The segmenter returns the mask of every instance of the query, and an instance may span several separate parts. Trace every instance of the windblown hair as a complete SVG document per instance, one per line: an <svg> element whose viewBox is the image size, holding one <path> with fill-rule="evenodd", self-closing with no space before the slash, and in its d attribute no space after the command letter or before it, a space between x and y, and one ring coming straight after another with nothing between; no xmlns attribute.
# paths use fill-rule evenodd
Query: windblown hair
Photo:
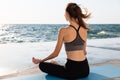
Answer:
<svg viewBox="0 0 120 80"><path fill-rule="evenodd" d="M84 15L81 8L75 3L69 3L66 8L66 13L67 11L70 16L70 18L72 18L76 19L77 23L78 21L79 26L80 26L86 29L90 29L86 27L86 24L83 19L86 19L90 17L91 13L87 13L89 12L86 10L85 11L86 13Z"/></svg>

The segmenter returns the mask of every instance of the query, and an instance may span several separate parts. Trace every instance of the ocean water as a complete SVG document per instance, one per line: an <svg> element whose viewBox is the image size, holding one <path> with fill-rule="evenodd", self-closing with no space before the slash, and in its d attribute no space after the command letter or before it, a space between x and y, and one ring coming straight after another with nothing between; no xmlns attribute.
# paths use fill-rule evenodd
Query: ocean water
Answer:
<svg viewBox="0 0 120 80"><path fill-rule="evenodd" d="M39 42L44 41L42 42L51 41L56 41L57 37L58 30L63 27L68 26L65 24L2 24L4 25L0 25L0 43L17 43L32 42ZM91 28L91 29L92 30L88 31L88 39L94 39L109 38L120 37L120 24L91 24L87 26Z"/></svg>
<svg viewBox="0 0 120 80"><path fill-rule="evenodd" d="M3 24L1 25L0 26L0 77L8 74L21 72L22 71L25 69L27 69L35 66L35 64L33 64L31 60L33 56L37 58L43 58L50 54L54 49L56 44L57 36L58 32L61 27L68 26L65 24ZM107 61L114 60L120 60L120 24L91 24L88 26L92 29L88 32L87 52L87 57L90 64L102 63ZM64 48L64 44L59 55L55 60L62 65L66 62L66 56Z"/></svg>

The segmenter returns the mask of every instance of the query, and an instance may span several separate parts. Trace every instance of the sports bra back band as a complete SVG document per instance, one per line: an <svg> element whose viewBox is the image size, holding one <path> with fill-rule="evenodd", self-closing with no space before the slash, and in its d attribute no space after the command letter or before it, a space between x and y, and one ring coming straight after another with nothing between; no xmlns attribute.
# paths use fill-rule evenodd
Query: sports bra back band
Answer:
<svg viewBox="0 0 120 80"><path fill-rule="evenodd" d="M76 33L76 37L73 41L69 42L65 42L64 45L65 43L65 50L68 51L82 50L84 50L84 41L80 36L79 32L80 26L79 26L77 30L74 26L70 25L70 27L74 28L77 34Z"/></svg>

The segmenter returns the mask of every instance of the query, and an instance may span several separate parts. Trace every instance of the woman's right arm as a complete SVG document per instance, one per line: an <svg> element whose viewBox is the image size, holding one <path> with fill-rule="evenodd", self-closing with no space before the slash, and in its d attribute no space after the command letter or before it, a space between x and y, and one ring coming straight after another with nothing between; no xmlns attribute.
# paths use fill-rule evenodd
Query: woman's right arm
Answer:
<svg viewBox="0 0 120 80"><path fill-rule="evenodd" d="M84 46L84 53L86 56L87 52L86 50L87 40L87 29L85 29L82 27L80 28L81 32L82 36L81 36L84 41L85 41Z"/></svg>

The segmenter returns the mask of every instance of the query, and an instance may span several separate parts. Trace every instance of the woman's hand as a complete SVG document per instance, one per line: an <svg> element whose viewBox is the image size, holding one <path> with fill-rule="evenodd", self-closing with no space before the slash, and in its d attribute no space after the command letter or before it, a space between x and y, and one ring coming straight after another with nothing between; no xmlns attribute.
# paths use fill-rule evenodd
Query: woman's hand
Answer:
<svg viewBox="0 0 120 80"><path fill-rule="evenodd" d="M32 60L33 63L36 64L40 63L42 60L38 59L37 59L33 57Z"/></svg>

